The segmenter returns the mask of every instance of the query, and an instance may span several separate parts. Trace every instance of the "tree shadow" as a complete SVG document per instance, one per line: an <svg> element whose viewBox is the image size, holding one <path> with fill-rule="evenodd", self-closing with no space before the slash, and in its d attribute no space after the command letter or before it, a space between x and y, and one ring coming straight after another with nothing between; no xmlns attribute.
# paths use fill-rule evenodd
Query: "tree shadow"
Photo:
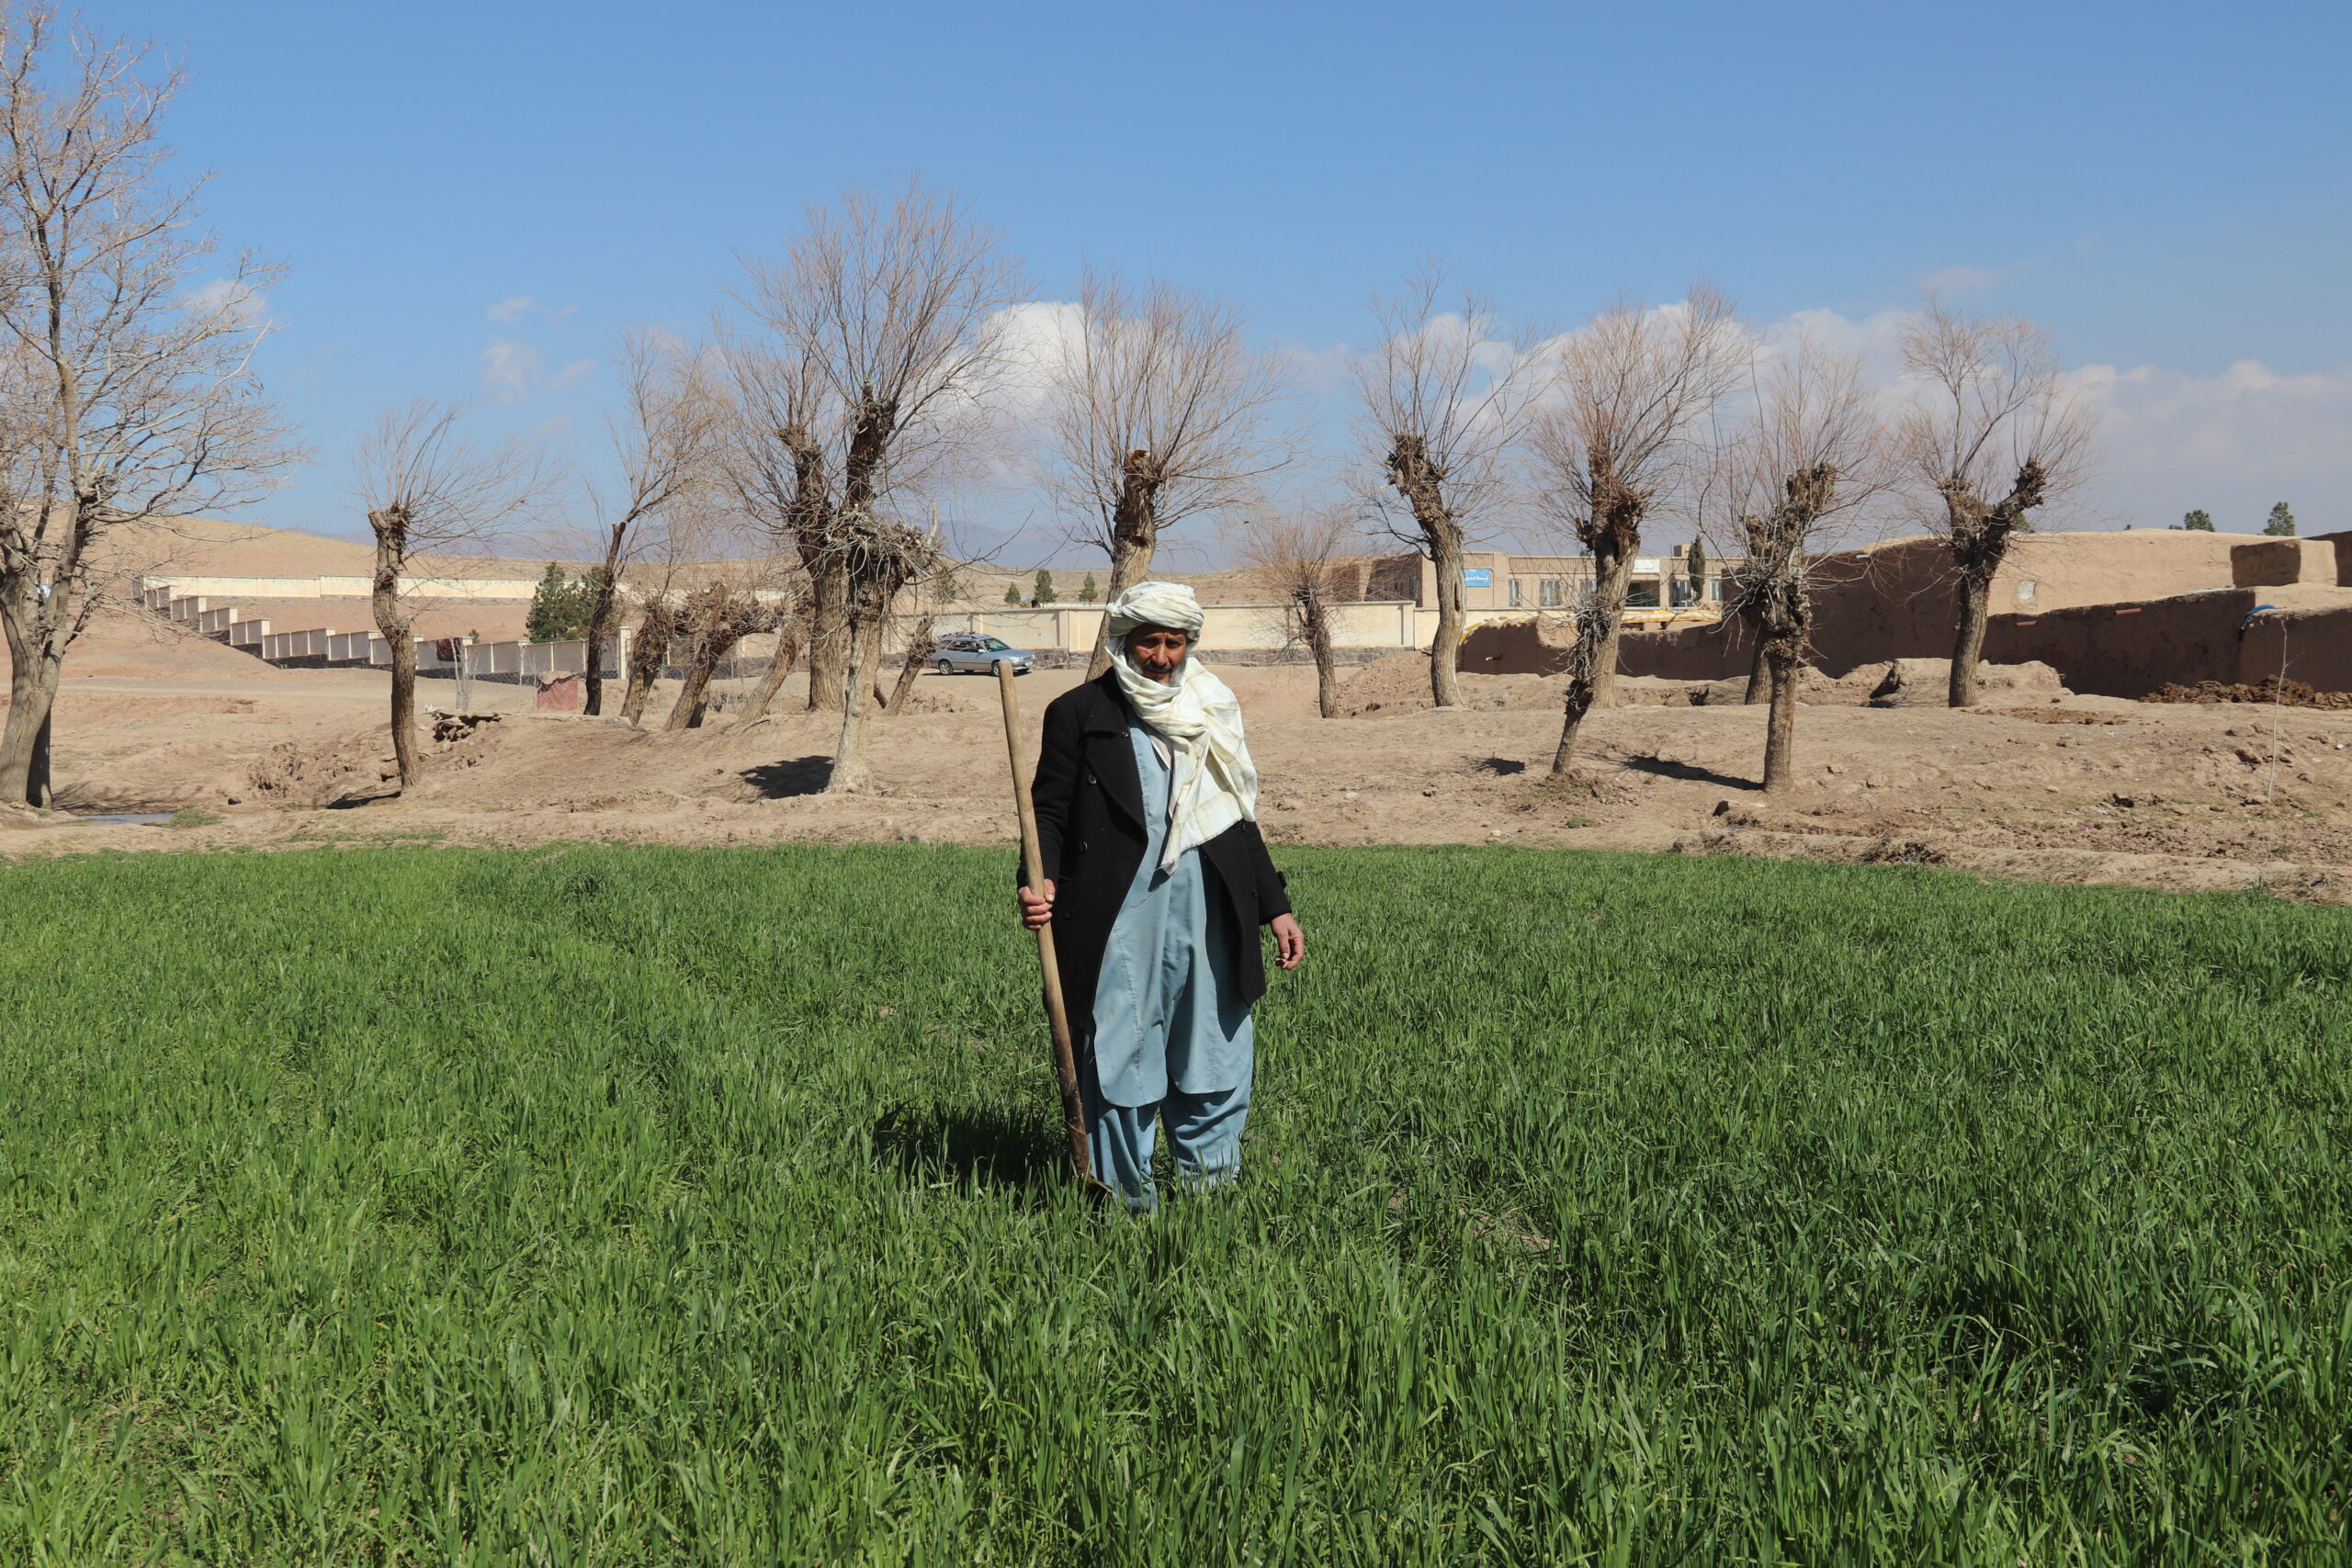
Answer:
<svg viewBox="0 0 2352 1568"><path fill-rule="evenodd" d="M832 760L830 756L809 756L762 764L742 770L740 776L760 792L763 798L774 799L813 795L823 791L831 774Z"/></svg>
<svg viewBox="0 0 2352 1568"><path fill-rule="evenodd" d="M1016 1116L992 1108L901 1105L889 1109L875 1122L868 1138L876 1163L928 1186L944 1179L1036 1195L1065 1166L1069 1156L1057 1129L1038 1118Z"/></svg>
<svg viewBox="0 0 2352 1568"><path fill-rule="evenodd" d="M1623 765L1631 770L1679 781L1706 783L1724 787L1754 792L1763 789L1760 783L1687 763L1668 760L1655 754L1628 754L1623 758Z"/></svg>
<svg viewBox="0 0 2352 1568"><path fill-rule="evenodd" d="M1522 761L1490 756L1473 762L1474 770L1487 773L1498 776L1512 776L1525 772L1528 763Z"/></svg>

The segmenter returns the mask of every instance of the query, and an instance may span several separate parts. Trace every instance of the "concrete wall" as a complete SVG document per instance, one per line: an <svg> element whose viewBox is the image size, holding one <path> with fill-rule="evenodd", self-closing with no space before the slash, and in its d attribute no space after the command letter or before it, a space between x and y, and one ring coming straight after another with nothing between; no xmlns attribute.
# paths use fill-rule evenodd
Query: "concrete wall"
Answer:
<svg viewBox="0 0 2352 1568"><path fill-rule="evenodd" d="M152 608L164 608L153 596L160 592L168 598L201 595L220 598L272 599L368 598L372 592L372 581L364 575L330 575L311 577L268 577L158 576L139 579L139 592ZM400 587L404 593L431 599L480 601L530 601L537 592L537 579L523 579L402 577Z"/></svg>
<svg viewBox="0 0 2352 1568"><path fill-rule="evenodd" d="M1101 605L1063 604L1035 607L951 613L935 617L934 634L973 633L995 636L1019 649L1043 652L1080 653L1093 649L1104 612ZM1418 625L1421 615L1408 601L1346 604L1333 607L1334 640L1339 647L1394 649L1427 642ZM1283 608L1277 604L1205 605L1202 644L1212 649L1275 649L1284 642ZM1433 628L1434 611L1428 614Z"/></svg>

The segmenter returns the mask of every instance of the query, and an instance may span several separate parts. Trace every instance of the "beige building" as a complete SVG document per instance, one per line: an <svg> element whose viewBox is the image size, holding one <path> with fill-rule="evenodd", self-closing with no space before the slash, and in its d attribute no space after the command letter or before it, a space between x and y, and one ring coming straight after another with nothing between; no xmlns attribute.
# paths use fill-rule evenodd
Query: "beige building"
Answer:
<svg viewBox="0 0 2352 1568"><path fill-rule="evenodd" d="M1589 556L1532 555L1477 550L1464 552L1466 611L1572 612L1589 598L1596 570ZM1692 585L1678 547L1676 553L1636 557L1628 599L1628 610L1655 611L1720 609L1725 592L1724 576L1738 562L1707 558L1700 584ZM1435 566L1418 553L1383 558L1373 566L1374 580L1425 608L1433 608L1438 601Z"/></svg>

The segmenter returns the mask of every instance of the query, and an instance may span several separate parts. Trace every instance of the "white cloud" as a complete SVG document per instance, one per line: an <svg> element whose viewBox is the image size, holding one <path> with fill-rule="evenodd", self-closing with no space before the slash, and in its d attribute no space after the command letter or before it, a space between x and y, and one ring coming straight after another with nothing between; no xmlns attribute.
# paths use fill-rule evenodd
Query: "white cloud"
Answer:
<svg viewBox="0 0 2352 1568"><path fill-rule="evenodd" d="M539 378L540 356L536 347L509 339L493 337L481 355L483 392L493 401L510 403L524 400Z"/></svg>
<svg viewBox="0 0 2352 1568"><path fill-rule="evenodd" d="M2094 473L2068 525L2166 526L2194 506L2208 509L2225 531L2257 531L2273 502L2289 501L2305 535L2352 526L2352 366L2292 376L2247 359L2204 377L2168 367L2090 364L2069 369L2065 378L2097 415ZM1802 334L1830 349L1860 357L1871 380L1892 390L1901 379L1895 343L1913 313L1894 310L1854 320L1823 309L1793 313L1761 329L1768 348L1785 344Z"/></svg>
<svg viewBox="0 0 2352 1568"><path fill-rule="evenodd" d="M261 317L266 308L266 296L248 282L236 279L214 279L198 287L183 297L183 304L191 310L202 314L219 313L228 316L240 324L251 324Z"/></svg>
<svg viewBox="0 0 2352 1568"><path fill-rule="evenodd" d="M2305 535L2352 528L2352 366L2298 375L2281 375L2257 361L2242 360L2213 376L2200 377L2157 366L2086 365L2068 376L2097 413L2103 470L2097 487L2109 508L2138 527L2167 525L2190 508L2206 508L2224 531L2258 531L2273 502L2289 501Z"/></svg>
<svg viewBox="0 0 2352 1568"><path fill-rule="evenodd" d="M1919 287L1924 292L1949 298L1987 293L1997 283L1999 276L1994 269L1973 264L1959 264L1943 267L1927 275L1919 280Z"/></svg>
<svg viewBox="0 0 2352 1568"><path fill-rule="evenodd" d="M488 320L503 324L509 324L535 312L550 323L560 321L575 313L579 308L575 305L554 308L537 300L535 296L526 294L510 297L490 307L486 312Z"/></svg>
<svg viewBox="0 0 2352 1568"><path fill-rule="evenodd" d="M597 367L594 359L582 359L569 363L546 381L546 386L551 389L564 389L582 384L592 378Z"/></svg>

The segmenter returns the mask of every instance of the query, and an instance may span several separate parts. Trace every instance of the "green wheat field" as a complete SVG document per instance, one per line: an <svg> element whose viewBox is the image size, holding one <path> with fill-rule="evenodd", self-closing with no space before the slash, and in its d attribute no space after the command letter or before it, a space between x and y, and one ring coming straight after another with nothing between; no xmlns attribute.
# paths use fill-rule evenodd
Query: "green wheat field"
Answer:
<svg viewBox="0 0 2352 1568"><path fill-rule="evenodd" d="M1139 1222L1096 1220L1064 1176L1031 945L1010 919L1008 852L896 846L763 851L383 849L74 860L0 867L0 1562L28 1564L2197 1563L2339 1562L2352 1461L2348 918L2266 898L1995 886L1937 871L1466 849L1283 852L1313 955L1267 999L1245 1183Z"/></svg>

